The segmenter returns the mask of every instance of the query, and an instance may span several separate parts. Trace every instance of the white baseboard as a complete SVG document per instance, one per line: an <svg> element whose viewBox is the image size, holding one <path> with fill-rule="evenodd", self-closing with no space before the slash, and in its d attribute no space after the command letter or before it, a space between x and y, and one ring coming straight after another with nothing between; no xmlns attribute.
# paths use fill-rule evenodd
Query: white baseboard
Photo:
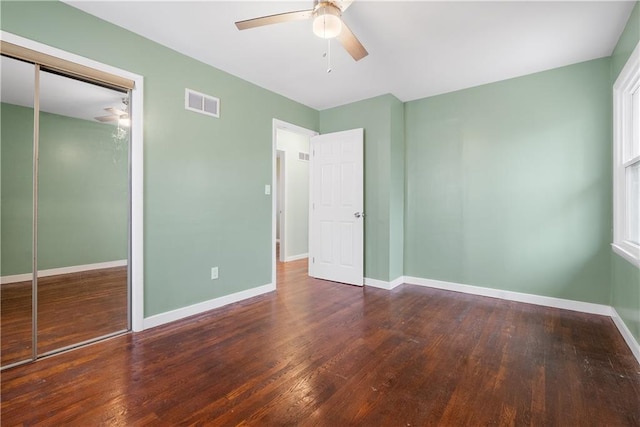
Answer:
<svg viewBox="0 0 640 427"><path fill-rule="evenodd" d="M390 282L388 282L376 279L368 278L364 277L364 285L383 289L387 290L391 290L400 285L405 283L405 277L401 276Z"/></svg>
<svg viewBox="0 0 640 427"><path fill-rule="evenodd" d="M277 290L274 284L265 285L224 296L170 311L145 318L143 322L143 329L148 329L178 320L207 311L250 298L266 293Z"/></svg>
<svg viewBox="0 0 640 427"><path fill-rule="evenodd" d="M640 362L640 345L633 335L616 310L612 306L611 310L612 312L611 317L624 339L628 346L631 350L639 364Z"/></svg>
<svg viewBox="0 0 640 427"><path fill-rule="evenodd" d="M44 277L88 271L125 266L127 265L127 259L124 260L120 260L98 263L63 267L38 271L38 277ZM0 284L7 284L25 281L29 281L33 278L31 273L13 275L0 277Z"/></svg>
<svg viewBox="0 0 640 427"><path fill-rule="evenodd" d="M606 305L577 301L517 292L455 283L436 280L411 277L405 277L405 283L410 284L458 292L520 302L563 309L600 315L611 316L612 310L610 306Z"/></svg>
<svg viewBox="0 0 640 427"><path fill-rule="evenodd" d="M304 254L295 255L291 256L285 258L284 262L287 262L299 260L308 258L308 253L304 253Z"/></svg>

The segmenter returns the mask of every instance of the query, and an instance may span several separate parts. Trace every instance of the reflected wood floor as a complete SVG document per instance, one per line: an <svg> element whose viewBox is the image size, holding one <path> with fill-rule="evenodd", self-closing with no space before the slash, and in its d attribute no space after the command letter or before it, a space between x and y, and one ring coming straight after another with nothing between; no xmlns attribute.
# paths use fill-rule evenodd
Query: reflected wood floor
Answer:
<svg viewBox="0 0 640 427"><path fill-rule="evenodd" d="M38 278L38 354L44 353L111 333L127 329L127 266ZM30 358L32 350L32 316L31 281L0 285L0 342L1 364L5 365Z"/></svg>
<svg viewBox="0 0 640 427"><path fill-rule="evenodd" d="M2 425L206 425L422 426L427 425L460 426L510 425L561 426L640 426L640 368L610 318L413 286L403 285L391 291L350 286L307 278L305 260L278 265L278 291L138 333L130 334L2 372Z"/></svg>

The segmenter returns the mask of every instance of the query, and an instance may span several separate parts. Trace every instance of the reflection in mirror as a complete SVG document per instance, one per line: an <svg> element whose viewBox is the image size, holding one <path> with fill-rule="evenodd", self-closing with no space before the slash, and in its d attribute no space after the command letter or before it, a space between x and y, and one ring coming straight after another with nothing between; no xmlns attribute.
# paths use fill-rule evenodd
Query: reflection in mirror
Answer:
<svg viewBox="0 0 640 427"><path fill-rule="evenodd" d="M128 329L128 281L127 277L129 205L129 162L128 99L125 93L44 71L40 75L40 110L38 196L38 354L43 355Z"/></svg>
<svg viewBox="0 0 640 427"><path fill-rule="evenodd" d="M1 126L0 145L1 164L0 169L0 247L0 303L1 330L0 341L0 366L5 367L15 363L31 359L33 354L32 305L32 273L33 257L32 253L33 227L33 136L34 114L33 107L34 97L35 65L2 56L1 60L0 117Z"/></svg>

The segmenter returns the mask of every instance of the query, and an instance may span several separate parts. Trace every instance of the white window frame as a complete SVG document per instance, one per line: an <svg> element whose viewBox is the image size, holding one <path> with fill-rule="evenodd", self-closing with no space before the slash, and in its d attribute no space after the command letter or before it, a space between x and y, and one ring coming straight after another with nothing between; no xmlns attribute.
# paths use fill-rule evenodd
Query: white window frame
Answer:
<svg viewBox="0 0 640 427"><path fill-rule="evenodd" d="M640 43L638 43L630 57L613 86L613 182L614 204L613 208L614 214L613 222L614 228L612 248L617 253L635 265L640 267L640 246L626 239L630 219L627 216L627 207L629 195L626 183L626 169L640 160L640 147L636 147L640 142L633 139L633 133L634 119L637 127L640 120L640 114L633 112L632 99L632 94L640 89ZM632 148L635 144L635 157Z"/></svg>

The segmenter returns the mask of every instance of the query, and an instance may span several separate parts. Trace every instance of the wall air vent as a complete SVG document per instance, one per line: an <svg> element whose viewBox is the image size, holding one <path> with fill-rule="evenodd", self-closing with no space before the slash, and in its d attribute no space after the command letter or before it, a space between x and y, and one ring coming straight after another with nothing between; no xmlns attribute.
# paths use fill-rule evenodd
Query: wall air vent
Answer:
<svg viewBox="0 0 640 427"><path fill-rule="evenodd" d="M214 117L219 118L220 114L220 102L219 98L200 93L187 88L185 90L185 109Z"/></svg>
<svg viewBox="0 0 640 427"><path fill-rule="evenodd" d="M299 156L298 160L305 161L309 161L309 153L299 152Z"/></svg>

